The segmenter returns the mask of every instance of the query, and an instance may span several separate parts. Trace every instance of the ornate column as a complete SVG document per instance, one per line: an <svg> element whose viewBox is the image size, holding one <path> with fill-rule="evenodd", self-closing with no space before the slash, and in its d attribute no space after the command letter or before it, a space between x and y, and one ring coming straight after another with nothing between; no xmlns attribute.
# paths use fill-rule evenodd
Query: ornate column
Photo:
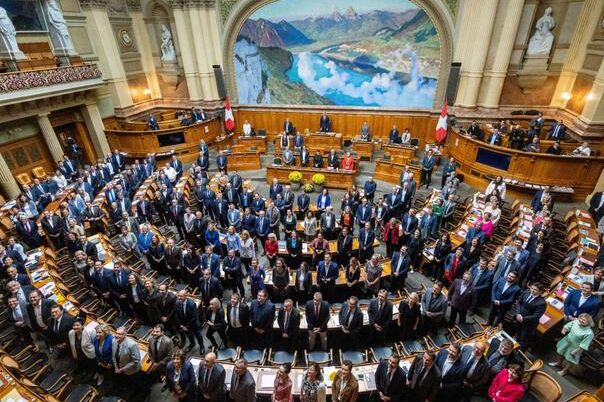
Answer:
<svg viewBox="0 0 604 402"><path fill-rule="evenodd" d="M188 13L190 24L192 37L197 39L195 46L195 52L198 72L200 80L203 97L204 100L211 100L218 99L213 70L212 65L212 60L214 56L210 42L211 38L209 37L207 23L204 13L205 3L201 0L188 0Z"/></svg>
<svg viewBox="0 0 604 402"><path fill-rule="evenodd" d="M475 28L472 36L473 40L472 45L468 45L465 51L461 68L459 88L456 101L456 105L463 107L475 107L482 78L487 55L499 0L469 0L467 12L463 15L468 16L463 23L473 25Z"/></svg>
<svg viewBox="0 0 604 402"><path fill-rule="evenodd" d="M187 84L189 95L191 101L197 101L203 99L201 88L198 75L197 65L191 32L189 19L185 12L182 0L172 0L171 4L173 8L173 12L177 35L183 66L185 77Z"/></svg>
<svg viewBox="0 0 604 402"><path fill-rule="evenodd" d="M222 58L222 53L220 43L221 43L220 36L220 31L218 25L218 18L217 8L218 6L216 0L207 0L205 3L205 7L202 11L205 17L205 23L202 25L207 36L203 36L207 38L206 42L212 50L210 53L212 54L210 67L215 64L221 64Z"/></svg>
<svg viewBox="0 0 604 402"><path fill-rule="evenodd" d="M117 42L110 22L107 13L107 0L79 0L83 13L86 18L86 30L95 50L96 54L99 58L99 64L103 73L103 78L106 80L111 91L112 99L115 108L123 108L133 104L132 98L129 89L125 71L123 67Z"/></svg>
<svg viewBox="0 0 604 402"><path fill-rule="evenodd" d="M98 158L102 158L111 151L106 137L104 131L104 125L97 105L95 101L84 104L81 109L87 128Z"/></svg>
<svg viewBox="0 0 604 402"><path fill-rule="evenodd" d="M508 0L506 4L506 10L502 25L501 35L496 47L493 63L485 70L478 101L478 105L483 107L492 108L498 107L501 94L504 82L507 75L508 68L524 5L525 0Z"/></svg>
<svg viewBox="0 0 604 402"><path fill-rule="evenodd" d="M49 119L49 113L45 113L41 114L38 114L37 119L40 129L44 137L46 143L53 158L55 162L62 160L64 152L55 132L53 127Z"/></svg>
<svg viewBox="0 0 604 402"><path fill-rule="evenodd" d="M70 35L67 24L63 16L62 9L56 0L44 0L43 5L44 13L48 23L48 27L55 54L61 60L62 64L70 64L69 57L77 54Z"/></svg>
<svg viewBox="0 0 604 402"><path fill-rule="evenodd" d="M140 0L128 0L127 4L130 17L131 17L133 30L137 41L137 48L141 56L141 64L146 77L150 92L153 99L161 98L162 96L158 78L154 63L152 51L150 45L150 40L143 16Z"/></svg>
<svg viewBox="0 0 604 402"><path fill-rule="evenodd" d="M9 198L16 198L21 191L19 186L5 160L1 153L0 155L0 186Z"/></svg>
<svg viewBox="0 0 604 402"><path fill-rule="evenodd" d="M577 21L565 58L555 91L550 104L551 106L565 108L569 98L561 96L566 92L571 92L576 78L585 60L587 46L600 19L601 11L604 6L604 0L585 0Z"/></svg>

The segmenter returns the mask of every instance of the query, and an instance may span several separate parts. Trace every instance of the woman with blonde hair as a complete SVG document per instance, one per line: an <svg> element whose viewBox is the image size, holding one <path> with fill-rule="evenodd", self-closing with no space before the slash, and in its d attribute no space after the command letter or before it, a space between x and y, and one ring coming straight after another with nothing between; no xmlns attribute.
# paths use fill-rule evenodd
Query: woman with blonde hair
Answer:
<svg viewBox="0 0 604 402"><path fill-rule="evenodd" d="M594 333L592 328L594 324L592 316L586 313L581 313L576 320L572 320L565 324L562 330L562 334L565 335L556 345L558 355L560 356L558 361L549 363L550 366L563 368L557 373L562 376L566 375L572 365L579 365L582 353L588 349L594 337Z"/></svg>

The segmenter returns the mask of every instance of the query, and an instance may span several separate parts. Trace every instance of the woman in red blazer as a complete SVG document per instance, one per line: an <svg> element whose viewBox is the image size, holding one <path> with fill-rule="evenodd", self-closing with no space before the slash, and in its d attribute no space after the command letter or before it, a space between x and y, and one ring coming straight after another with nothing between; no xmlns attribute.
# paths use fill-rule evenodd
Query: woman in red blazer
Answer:
<svg viewBox="0 0 604 402"><path fill-rule="evenodd" d="M510 364L508 368L500 371L493 380L488 390L488 397L494 402L517 402L522 398L525 392L525 388L522 383L523 369L519 364Z"/></svg>
<svg viewBox="0 0 604 402"><path fill-rule="evenodd" d="M393 217L384 225L383 240L386 244L388 257L391 258L393 253L397 249L399 241L400 234L399 233L399 223L396 218Z"/></svg>

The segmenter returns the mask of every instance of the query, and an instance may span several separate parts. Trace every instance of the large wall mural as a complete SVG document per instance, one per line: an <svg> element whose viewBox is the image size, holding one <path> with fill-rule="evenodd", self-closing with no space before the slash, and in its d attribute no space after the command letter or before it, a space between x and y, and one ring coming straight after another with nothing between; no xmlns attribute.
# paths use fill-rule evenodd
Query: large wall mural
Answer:
<svg viewBox="0 0 604 402"><path fill-rule="evenodd" d="M436 28L424 10L409 0L279 0L259 8L243 23L234 47L234 62L238 101L242 104L294 104L426 108L432 108L440 66L440 44Z"/></svg>

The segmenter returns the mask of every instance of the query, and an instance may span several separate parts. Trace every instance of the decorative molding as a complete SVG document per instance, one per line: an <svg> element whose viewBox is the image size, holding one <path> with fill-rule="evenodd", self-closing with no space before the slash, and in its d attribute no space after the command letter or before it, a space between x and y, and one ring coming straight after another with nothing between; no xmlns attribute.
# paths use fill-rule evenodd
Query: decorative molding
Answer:
<svg viewBox="0 0 604 402"><path fill-rule="evenodd" d="M89 64L81 66L74 66L55 68L53 69L10 73L0 74L0 93L5 93L61 84L85 80L98 79L102 78L102 73L96 64Z"/></svg>
<svg viewBox="0 0 604 402"><path fill-rule="evenodd" d="M142 10L141 0L126 0L128 10L132 12L141 12Z"/></svg>
<svg viewBox="0 0 604 402"><path fill-rule="evenodd" d="M186 1L187 0L168 0L168 4L173 8L183 8Z"/></svg>
<svg viewBox="0 0 604 402"><path fill-rule="evenodd" d="M82 9L86 9L97 8L106 10L107 8L107 0L79 0L80 5Z"/></svg>
<svg viewBox="0 0 604 402"><path fill-rule="evenodd" d="M216 0L182 0L183 3L186 7L191 8L212 8L216 6Z"/></svg>
<svg viewBox="0 0 604 402"><path fill-rule="evenodd" d="M220 6L221 16L223 24L227 19L234 7L240 0L220 0Z"/></svg>

